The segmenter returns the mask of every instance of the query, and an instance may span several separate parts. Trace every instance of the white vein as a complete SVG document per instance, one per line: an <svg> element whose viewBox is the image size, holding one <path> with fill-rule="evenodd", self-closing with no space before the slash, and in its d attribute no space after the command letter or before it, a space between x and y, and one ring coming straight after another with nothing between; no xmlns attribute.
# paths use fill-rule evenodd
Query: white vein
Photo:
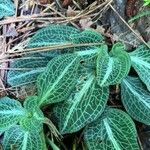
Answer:
<svg viewBox="0 0 150 150"><path fill-rule="evenodd" d="M62 131L64 131L67 125L72 114L76 108L76 107L78 104L82 99L82 98L86 92L87 92L91 85L94 79L94 77L95 76L91 75L85 84L80 91L75 97L74 103L73 104L69 110L69 111L66 118L65 119L64 125L63 126Z"/></svg>
<svg viewBox="0 0 150 150"><path fill-rule="evenodd" d="M41 102L41 103L46 100L47 100L47 98L49 94L55 87L60 81L69 69L72 64L74 63L77 58L73 59L71 63L66 67L60 75L59 77L58 75L58 77L54 83L53 84L51 88L49 89L48 90L44 95L44 97L42 97Z"/></svg>
<svg viewBox="0 0 150 150"><path fill-rule="evenodd" d="M119 143L118 144L115 138L114 139L113 133L108 123L108 119L106 118L103 120L104 124L104 125L106 129L107 134L110 140L111 142L112 140L112 143L115 149L117 150L121 150Z"/></svg>
<svg viewBox="0 0 150 150"><path fill-rule="evenodd" d="M109 58L108 66L106 72L102 81L101 82L100 86L101 86L106 82L110 75L112 71L113 67L113 59L111 58Z"/></svg>

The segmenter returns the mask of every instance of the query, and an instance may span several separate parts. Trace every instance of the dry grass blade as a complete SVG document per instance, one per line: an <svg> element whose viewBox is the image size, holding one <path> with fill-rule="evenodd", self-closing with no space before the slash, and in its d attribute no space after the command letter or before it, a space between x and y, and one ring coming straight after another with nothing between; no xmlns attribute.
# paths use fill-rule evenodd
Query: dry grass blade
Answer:
<svg viewBox="0 0 150 150"><path fill-rule="evenodd" d="M54 50L59 49L59 50L67 48L79 47L94 46L98 46L104 43L91 43L75 44L69 43L67 44L58 45L50 46L43 47L31 48L25 49L20 51L18 50L19 51L6 52L4 56L0 58L0 60L4 60L11 57L21 56L22 55L31 53L40 52L50 51Z"/></svg>
<svg viewBox="0 0 150 150"><path fill-rule="evenodd" d="M124 23L134 34L139 40L149 48L150 48L150 45L146 43L146 41L131 28L133 27L130 27L130 26L120 15L116 10L111 4L109 4L110 8L117 14L122 21L123 23L124 21Z"/></svg>

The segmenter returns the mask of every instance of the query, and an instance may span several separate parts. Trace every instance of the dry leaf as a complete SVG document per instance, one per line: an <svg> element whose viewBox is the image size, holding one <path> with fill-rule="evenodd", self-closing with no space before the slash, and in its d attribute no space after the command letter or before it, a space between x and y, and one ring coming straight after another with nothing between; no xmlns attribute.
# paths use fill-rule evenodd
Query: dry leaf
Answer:
<svg viewBox="0 0 150 150"><path fill-rule="evenodd" d="M16 30L15 25L13 22L12 24L8 25L8 27L6 33L6 37L14 37L18 36L18 34Z"/></svg>
<svg viewBox="0 0 150 150"><path fill-rule="evenodd" d="M93 23L91 19L92 18L84 18L79 21L79 22L82 29L89 28L90 28Z"/></svg>
<svg viewBox="0 0 150 150"><path fill-rule="evenodd" d="M78 12L73 10L70 6L68 6L67 13L67 17L73 17L77 15L78 13Z"/></svg>

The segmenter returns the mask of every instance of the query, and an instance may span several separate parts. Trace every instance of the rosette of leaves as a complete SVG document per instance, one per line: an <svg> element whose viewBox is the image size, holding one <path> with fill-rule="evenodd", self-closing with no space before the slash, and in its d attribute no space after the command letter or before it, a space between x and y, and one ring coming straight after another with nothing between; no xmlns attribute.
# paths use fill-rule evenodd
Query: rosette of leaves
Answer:
<svg viewBox="0 0 150 150"><path fill-rule="evenodd" d="M117 43L113 45L111 51L106 44L101 44L97 46L91 46L86 48L81 47L68 54L64 54L53 58L47 65L43 72L37 77L37 96L27 98L24 103L24 107L17 101L8 107L4 107L7 102L6 100L4 104L0 104L0 115L1 113L0 122L5 121L5 117L12 118L0 126L0 132L5 132L3 143L7 149L7 146L15 144L15 137L12 137L10 133L15 131L15 136L20 136L21 141L17 142L16 144L22 145L22 140L27 142L26 138L32 143L32 139L33 133L40 135L37 139L43 141L43 135L40 131L43 125L42 119L44 115L40 112L40 108L46 105L54 104L53 114L61 134L67 134L76 132L84 128L83 132L85 145L87 149L92 150L108 149L111 150L124 150L129 149L134 150L138 150L139 148L137 141L137 134L134 123L130 117L130 116L136 120L148 125L150 124L149 114L150 116L149 89L149 70L150 62L149 49L145 47L140 47L131 53L127 53L123 44L121 43ZM127 112L128 113L123 112L120 110L107 107L107 103L109 92L109 85L121 84L121 100ZM82 43L86 42L86 38L88 34L87 41L92 43L99 42L102 37L93 31L81 31L78 37L77 33L72 33L68 39L74 43ZM47 38L45 45L52 45L51 41L48 40L49 36L48 32L52 30L50 27L43 29L43 35L42 30L34 36L32 46L36 46L36 38L38 39L45 37ZM127 76L129 73L131 67L133 67L139 76L139 78L131 77ZM53 30L52 35L57 38L59 34ZM36 148L41 146L39 141L37 145L31 144ZM35 126L37 123L37 117L39 122L37 128ZM56 26L60 32L61 26ZM6 113L2 113L6 110L8 110ZM24 149L28 147L23 145ZM41 56L46 57L42 53ZM32 130L33 127L37 130ZM11 108L13 112L10 111ZM24 132L26 136L24 137Z"/></svg>
<svg viewBox="0 0 150 150"><path fill-rule="evenodd" d="M37 109L37 97L30 97L26 99L24 103L24 108L19 101L5 97L0 99L0 132L5 132L4 134L4 138L2 143L3 147L5 150L9 150L13 147L18 150L24 149L25 150L37 149L42 150L45 148L45 143L43 142L42 131L43 133L43 128L44 116L40 109Z"/></svg>

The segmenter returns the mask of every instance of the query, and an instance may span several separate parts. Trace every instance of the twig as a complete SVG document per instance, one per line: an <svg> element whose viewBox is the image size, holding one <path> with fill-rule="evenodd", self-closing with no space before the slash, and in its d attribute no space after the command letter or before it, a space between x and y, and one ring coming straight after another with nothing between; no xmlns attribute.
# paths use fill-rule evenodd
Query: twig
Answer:
<svg viewBox="0 0 150 150"><path fill-rule="evenodd" d="M144 39L135 32L130 26L120 15L110 3L109 5L111 8L118 16L129 29L133 32L135 36L137 36L139 40L141 40L149 49L150 47L150 45L147 44Z"/></svg>
<svg viewBox="0 0 150 150"><path fill-rule="evenodd" d="M77 44L67 43L69 44L57 45L42 47L31 48L25 49L20 51L6 52L6 55L1 58L0 59L1 60L6 59L10 57L20 56L28 53L42 52L55 50L58 49L60 50L66 48L82 47L91 46L97 46L102 44L104 43L87 43Z"/></svg>

